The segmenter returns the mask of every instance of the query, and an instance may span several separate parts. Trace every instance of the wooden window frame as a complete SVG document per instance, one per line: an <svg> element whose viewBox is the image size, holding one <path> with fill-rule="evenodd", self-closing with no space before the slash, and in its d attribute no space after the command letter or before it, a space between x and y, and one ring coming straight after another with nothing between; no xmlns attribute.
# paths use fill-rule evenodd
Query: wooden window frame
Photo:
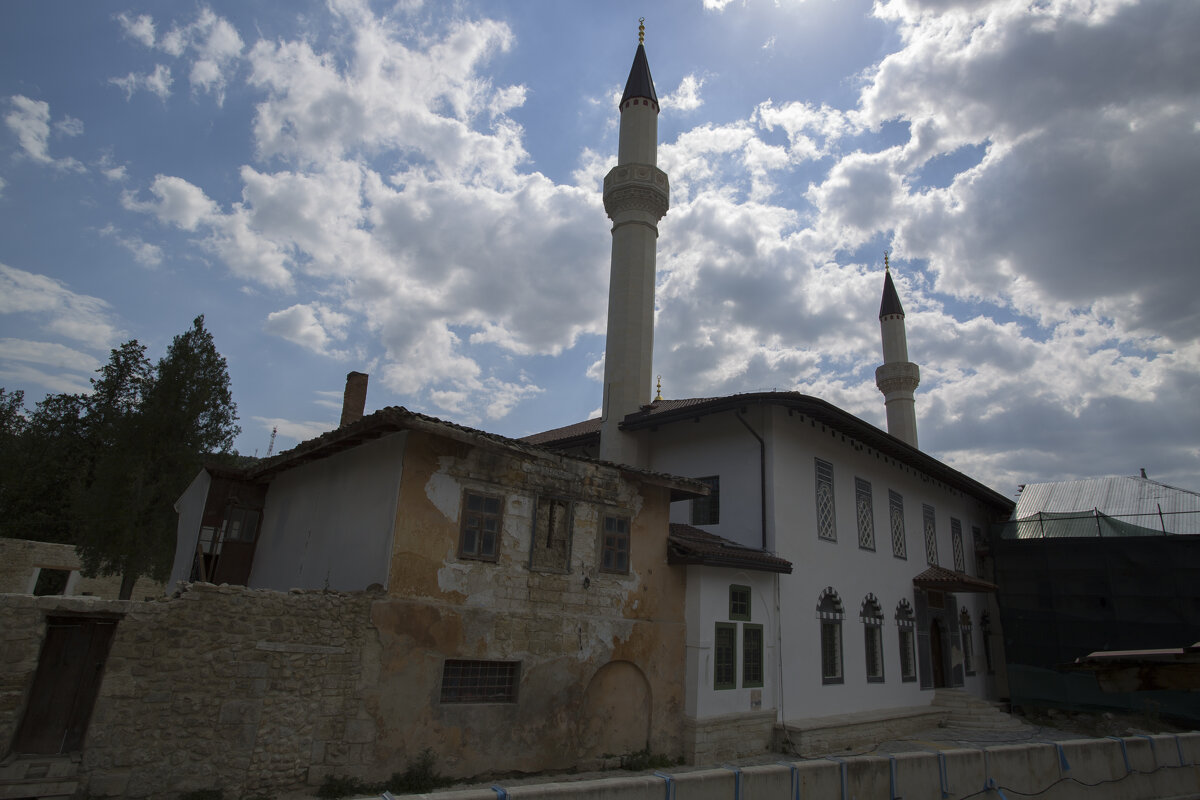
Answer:
<svg viewBox="0 0 1200 800"><path fill-rule="evenodd" d="M632 517L616 514L603 514L601 518L600 543L600 554L598 567L601 572L613 574L629 574L631 566L631 533ZM609 520L615 523L623 523L623 531L609 531ZM611 554L614 562L620 562L622 555L625 563L623 568L617 563L606 565L606 559Z"/></svg>
<svg viewBox="0 0 1200 800"><path fill-rule="evenodd" d="M498 561L501 548L503 529L505 500L503 496L464 488L462 495L460 517L460 533L458 549L458 557L462 559L494 563ZM494 518L496 522L494 535L493 554L483 553L484 525L487 518ZM468 508L472 498L480 498L483 502L483 508L476 510ZM491 512L486 509L487 501L497 501L499 508L497 512ZM475 548L467 548L467 537L474 533ZM479 517L479 525L471 525L473 517Z"/></svg>
<svg viewBox="0 0 1200 800"><path fill-rule="evenodd" d="M690 517L692 525L717 525L720 521L720 479L718 475L696 478L695 480L708 486L710 491L707 496L694 498L691 502L691 508Z"/></svg>

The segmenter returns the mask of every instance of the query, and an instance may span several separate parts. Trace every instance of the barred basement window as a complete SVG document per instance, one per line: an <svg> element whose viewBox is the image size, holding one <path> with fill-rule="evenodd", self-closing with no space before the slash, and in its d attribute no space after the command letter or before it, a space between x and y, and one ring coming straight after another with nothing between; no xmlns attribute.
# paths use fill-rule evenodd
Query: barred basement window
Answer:
<svg viewBox="0 0 1200 800"><path fill-rule="evenodd" d="M873 513L872 488L870 482L856 477L856 506L858 529L858 539L860 548L875 551L875 539Z"/></svg>
<svg viewBox="0 0 1200 800"><path fill-rule="evenodd" d="M503 501L500 497L481 494L464 490L462 507L459 556L463 558L491 561L497 561L502 521Z"/></svg>
<svg viewBox="0 0 1200 800"><path fill-rule="evenodd" d="M923 522L925 545L925 549L928 565L937 566L939 562L938 557L938 551L936 535L935 516L935 511L933 507L927 504L923 504Z"/></svg>
<svg viewBox="0 0 1200 800"><path fill-rule="evenodd" d="M714 525L720 522L720 505L719 476L710 476L695 479L701 483L706 484L710 490L708 496L695 498L691 502L691 525Z"/></svg>
<svg viewBox="0 0 1200 800"><path fill-rule="evenodd" d="M743 630L742 649L743 656L742 661L742 688L759 688L763 686L763 669L764 659L763 630L762 625L746 623L742 626Z"/></svg>
<svg viewBox="0 0 1200 800"><path fill-rule="evenodd" d="M821 595L817 609L817 615L820 622L820 648L822 668L822 684L844 683L842 663L842 622L844 611L840 598L832 587L827 587Z"/></svg>
<svg viewBox="0 0 1200 800"><path fill-rule="evenodd" d="M902 496L895 491L889 490L889 517L893 551L895 557L906 559L906 538Z"/></svg>
<svg viewBox="0 0 1200 800"><path fill-rule="evenodd" d="M729 591L729 618L733 620L751 620L751 591L749 586L731 585Z"/></svg>
<svg viewBox="0 0 1200 800"><path fill-rule="evenodd" d="M817 529L819 538L830 541L836 541L836 528L833 477L833 465L818 458L815 460L816 474L816 505Z"/></svg>
<svg viewBox="0 0 1200 800"><path fill-rule="evenodd" d="M516 699L520 662L502 661L484 661L447 659L444 664L440 699L442 703L515 703Z"/></svg>
<svg viewBox="0 0 1200 800"><path fill-rule="evenodd" d="M737 625L732 623L716 622L714 649L714 689L719 690L736 688L736 667Z"/></svg>
<svg viewBox="0 0 1200 800"><path fill-rule="evenodd" d="M884 619L883 611L878 601L873 594L868 594L863 602L860 613L860 618L864 625L866 668L867 682L884 682L884 667L882 641L882 626Z"/></svg>
<svg viewBox="0 0 1200 800"><path fill-rule="evenodd" d="M914 682L917 678L915 651L915 618L911 604L906 600L902 600L897 606L895 618L899 633L900 660L901 666L901 682Z"/></svg>
<svg viewBox="0 0 1200 800"><path fill-rule="evenodd" d="M956 571L965 573L965 555L961 522L957 519L951 517L951 528L952 546L954 565Z"/></svg>
<svg viewBox="0 0 1200 800"><path fill-rule="evenodd" d="M600 567L601 571L625 574L629 573L629 552L630 548L629 531L629 522L628 518L605 515L603 522L601 562Z"/></svg>

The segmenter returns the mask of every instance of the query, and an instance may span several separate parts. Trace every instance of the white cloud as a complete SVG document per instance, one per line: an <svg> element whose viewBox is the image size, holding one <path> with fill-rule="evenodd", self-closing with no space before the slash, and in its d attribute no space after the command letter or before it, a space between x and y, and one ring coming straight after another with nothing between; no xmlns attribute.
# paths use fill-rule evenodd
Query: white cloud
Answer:
<svg viewBox="0 0 1200 800"><path fill-rule="evenodd" d="M697 78L693 73L683 77L679 85L675 91L662 97L661 106L672 111L686 112L694 110L702 105L703 101L699 93L704 83L704 78Z"/></svg>
<svg viewBox="0 0 1200 800"><path fill-rule="evenodd" d="M122 235L111 223L98 231L103 235L111 238L132 254L135 260L140 264L150 267L155 267L161 264L163 257L163 251L160 246L147 242L136 236L130 236Z"/></svg>
<svg viewBox="0 0 1200 800"><path fill-rule="evenodd" d="M131 99L133 94L139 90L146 90L157 96L164 101L170 96L173 80L170 69L167 65L158 64L152 73L140 74L132 72L122 78L110 78L108 82L121 88L126 94L127 100Z"/></svg>
<svg viewBox="0 0 1200 800"><path fill-rule="evenodd" d="M334 341L344 339L349 317L324 305L314 304L297 304L285 309L268 314L264 327L267 332L281 337L319 354L328 354L329 345Z"/></svg>
<svg viewBox="0 0 1200 800"><path fill-rule="evenodd" d="M94 347L108 347L117 340L119 333L110 320L109 304L101 299L72 292L60 282L51 278L0 264L0 314L30 314L40 318L40 328Z"/></svg>
<svg viewBox="0 0 1200 800"><path fill-rule="evenodd" d="M22 95L15 95L9 98L13 108L5 117L6 124L15 135L26 156L38 163L64 170L83 171L82 165L73 158L54 159L49 153L49 140L51 131L49 103L43 101L33 100ZM56 128L67 135L77 135L82 132L82 123L72 118L68 117L56 124Z"/></svg>
<svg viewBox="0 0 1200 800"><path fill-rule="evenodd" d="M140 15L135 18L125 12L117 14L117 19L126 35L147 47L153 47L155 43L155 27L152 17L146 14Z"/></svg>

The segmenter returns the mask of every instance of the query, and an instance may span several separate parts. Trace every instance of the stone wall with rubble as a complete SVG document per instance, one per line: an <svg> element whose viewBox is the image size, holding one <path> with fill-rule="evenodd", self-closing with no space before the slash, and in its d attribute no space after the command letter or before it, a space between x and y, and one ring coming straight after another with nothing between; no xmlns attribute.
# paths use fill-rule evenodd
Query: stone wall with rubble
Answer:
<svg viewBox="0 0 1200 800"><path fill-rule="evenodd" d="M120 595L121 575L86 577L81 574L81 562L73 545L0 537L0 593L32 594L40 569L57 570L72 573L67 582L65 595L86 595L114 599ZM135 582L132 598L143 599L164 595L164 585L144 577Z"/></svg>
<svg viewBox="0 0 1200 800"><path fill-rule="evenodd" d="M375 726L362 701L365 686L377 682L379 643L370 619L370 605L380 594L309 592L280 593L198 583L177 598L149 602L107 601L88 598L0 596L0 740L8 747L24 712L25 700L36 669L47 615L121 614L84 745L79 780L88 795L157 798L200 789L222 789L227 797L270 795L306 785L312 767L335 773L360 769L369 763L381 771L392 765L377 764L373 746Z"/></svg>

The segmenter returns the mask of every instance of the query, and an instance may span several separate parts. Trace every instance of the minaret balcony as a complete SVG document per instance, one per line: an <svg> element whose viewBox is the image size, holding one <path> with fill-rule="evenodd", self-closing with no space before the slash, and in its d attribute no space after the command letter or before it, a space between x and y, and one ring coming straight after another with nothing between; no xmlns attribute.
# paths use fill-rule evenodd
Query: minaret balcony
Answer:
<svg viewBox="0 0 1200 800"><path fill-rule="evenodd" d="M878 388L886 397L895 392L906 392L910 393L916 389L919 384L920 372L917 364L910 362L892 362L879 366L876 371L876 383Z"/></svg>
<svg viewBox="0 0 1200 800"><path fill-rule="evenodd" d="M605 178L603 198L606 212L611 219L618 213L630 211L640 211L654 215L654 219L661 219L669 207L669 180L665 172L652 165L635 163L615 166Z"/></svg>

